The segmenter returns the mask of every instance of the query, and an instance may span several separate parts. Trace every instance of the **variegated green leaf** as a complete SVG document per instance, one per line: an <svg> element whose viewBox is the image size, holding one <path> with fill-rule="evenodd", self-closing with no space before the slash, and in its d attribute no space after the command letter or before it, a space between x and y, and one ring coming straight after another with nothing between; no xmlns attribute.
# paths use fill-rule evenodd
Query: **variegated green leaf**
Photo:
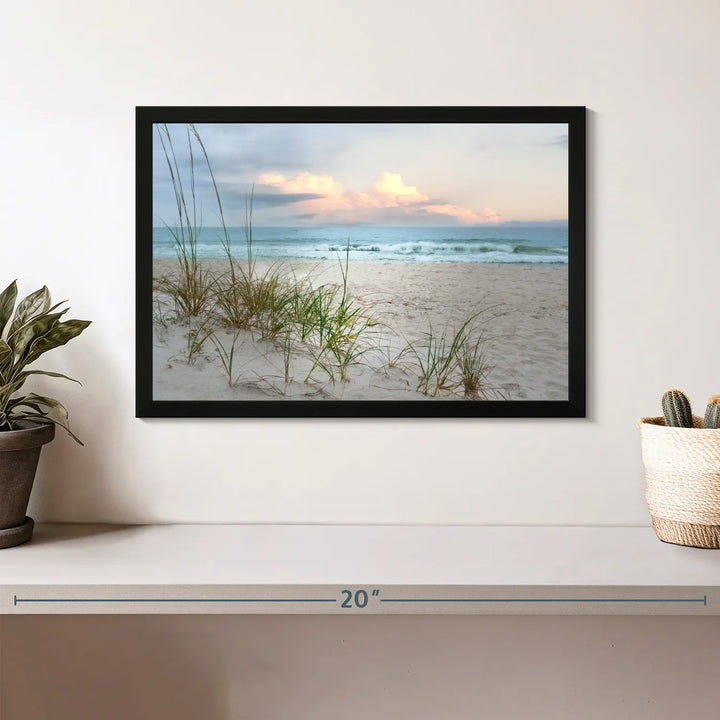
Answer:
<svg viewBox="0 0 720 720"><path fill-rule="evenodd" d="M18 408L27 407L37 412L43 412L40 405L27 399L27 396L12 398L7 405L6 412L10 414L23 411L18 411Z"/></svg>
<svg viewBox="0 0 720 720"><path fill-rule="evenodd" d="M27 378L20 378L18 377L0 387L0 397L10 397L16 393L24 384Z"/></svg>
<svg viewBox="0 0 720 720"><path fill-rule="evenodd" d="M17 282L13 281L0 295L0 336L11 317L17 296Z"/></svg>
<svg viewBox="0 0 720 720"><path fill-rule="evenodd" d="M57 378L62 378L78 384L82 384L78 381L64 374L50 371L36 370L22 371L17 377L17 379L23 378L27 379L28 376L33 375L40 375Z"/></svg>
<svg viewBox="0 0 720 720"><path fill-rule="evenodd" d="M10 419L11 424L16 426L18 423L27 422L38 424L52 424L59 425L77 442L81 445L85 444L73 433L67 425L57 422L48 416L40 413L28 412L14 414Z"/></svg>
<svg viewBox="0 0 720 720"><path fill-rule="evenodd" d="M61 317L68 311L67 307L65 310L55 313L44 313L34 318L18 329L8 337L8 343L13 350L16 358L21 356L31 342L46 334L51 329L58 324Z"/></svg>
<svg viewBox="0 0 720 720"><path fill-rule="evenodd" d="M20 302L15 312L15 315L10 327L10 334L38 315L48 311L51 305L51 300L49 291L47 287L43 287L29 295Z"/></svg>
<svg viewBox="0 0 720 720"><path fill-rule="evenodd" d="M7 421L12 429L22 429L23 425L28 422L31 422L35 424L54 424L52 420L39 412L25 411L18 411L13 413L8 413Z"/></svg>
<svg viewBox="0 0 720 720"><path fill-rule="evenodd" d="M30 347L25 359L25 364L32 362L49 350L63 345L78 335L92 323L90 321L76 320L70 320L56 324L43 336L35 340Z"/></svg>
<svg viewBox="0 0 720 720"><path fill-rule="evenodd" d="M32 407L37 410L39 408L55 409L59 408L64 411L65 410L61 403L53 398L39 395L35 393L29 393L29 394L20 398L13 399L9 404L9 407L17 407L22 405L26 405Z"/></svg>
<svg viewBox="0 0 720 720"><path fill-rule="evenodd" d="M70 431L67 410L60 402L52 398L32 393L14 403L7 413L11 423L15 423L19 420L26 420L34 422L46 423L51 422L64 428L79 444L83 443ZM21 410L25 407L31 410Z"/></svg>
<svg viewBox="0 0 720 720"><path fill-rule="evenodd" d="M4 383L6 378L8 378L13 364L13 353L10 347L5 341L0 339L0 383Z"/></svg>
<svg viewBox="0 0 720 720"><path fill-rule="evenodd" d="M25 371L18 374L12 381L0 386L0 397L12 397L12 395L22 388L29 376L34 375L45 375L45 376L61 378L80 384L78 381L63 374L54 372L37 370Z"/></svg>

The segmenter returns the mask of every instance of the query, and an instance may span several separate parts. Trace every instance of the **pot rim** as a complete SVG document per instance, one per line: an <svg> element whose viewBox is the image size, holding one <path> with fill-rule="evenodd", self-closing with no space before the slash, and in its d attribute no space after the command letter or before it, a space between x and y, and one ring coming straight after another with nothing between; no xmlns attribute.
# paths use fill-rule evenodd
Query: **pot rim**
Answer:
<svg viewBox="0 0 720 720"><path fill-rule="evenodd" d="M649 417L644 417L639 420L637 424L638 429L642 430L651 428L666 431L694 432L701 429L704 433L717 432L717 428L707 428L703 427L704 419L699 416L693 415L693 428L668 426L663 416Z"/></svg>
<svg viewBox="0 0 720 720"><path fill-rule="evenodd" d="M51 423L41 423L33 424L27 423L27 427L6 431L0 431L0 452L15 451L41 446L53 440L55 433L55 425Z"/></svg>

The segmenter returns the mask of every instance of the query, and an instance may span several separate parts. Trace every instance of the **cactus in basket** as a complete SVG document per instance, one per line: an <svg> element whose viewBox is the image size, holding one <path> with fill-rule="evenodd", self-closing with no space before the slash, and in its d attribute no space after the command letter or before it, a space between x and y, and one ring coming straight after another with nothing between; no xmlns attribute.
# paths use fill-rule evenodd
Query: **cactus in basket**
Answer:
<svg viewBox="0 0 720 720"><path fill-rule="evenodd" d="M693 424L691 406L687 396L679 390L672 389L665 392L662 397L662 407L663 413L667 426L673 427L692 428Z"/></svg>
<svg viewBox="0 0 720 720"><path fill-rule="evenodd" d="M716 396L712 396L707 406L704 418L704 427L708 429L720 429L720 397Z"/></svg>

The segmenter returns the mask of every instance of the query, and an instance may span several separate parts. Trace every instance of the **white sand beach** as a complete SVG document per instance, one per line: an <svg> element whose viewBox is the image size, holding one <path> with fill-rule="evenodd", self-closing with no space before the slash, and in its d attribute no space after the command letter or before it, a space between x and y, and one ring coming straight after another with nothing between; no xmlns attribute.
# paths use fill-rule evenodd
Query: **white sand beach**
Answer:
<svg viewBox="0 0 720 720"><path fill-rule="evenodd" d="M408 353L393 361L410 342L420 346L431 325L434 331L456 330L471 316L483 308L491 308L476 319L486 338L484 350L492 369L486 380L494 399L523 400L566 400L568 395L568 276L566 267L469 263L420 263L356 261L350 263L348 291L379 322L368 335L358 363L350 366L347 381L332 379L316 366L309 379L305 379L315 363L312 349L294 340L289 348L282 339L261 340L258 334L245 329L236 334L231 383L215 345L207 339L188 364L189 342L212 329L216 343L229 352L234 332L213 318L184 321L176 320L169 296L155 292L153 395L155 400L305 400L309 399L428 400L418 389L418 368ZM338 261L296 261L284 269L299 278L310 275L314 286L343 282ZM154 259L155 278L175 272L178 264L174 259ZM222 273L228 265L223 261L205 261L202 265L211 272ZM461 390L439 392L437 398L465 400ZM261 274L270 266L268 261L257 260L256 272Z"/></svg>

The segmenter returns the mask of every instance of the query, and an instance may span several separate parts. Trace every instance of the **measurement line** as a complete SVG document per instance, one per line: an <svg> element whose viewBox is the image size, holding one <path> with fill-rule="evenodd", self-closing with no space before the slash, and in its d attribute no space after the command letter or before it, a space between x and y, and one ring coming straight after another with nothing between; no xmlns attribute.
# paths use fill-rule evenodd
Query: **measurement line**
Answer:
<svg viewBox="0 0 720 720"><path fill-rule="evenodd" d="M633 598L625 599L614 598L610 599L584 598L509 598L492 599L486 598L397 598L393 599L383 598L379 602L400 603L422 603L426 602L449 603L471 602L482 603L550 603L554 602L565 603L606 603L635 602L639 603L650 602L684 603L682 602L707 604L707 599L705 595L703 598L678 599Z"/></svg>
<svg viewBox="0 0 720 720"><path fill-rule="evenodd" d="M263 599L241 598L19 598L14 595L14 605L16 606L20 603L334 603L338 601L333 598L267 598Z"/></svg>
<svg viewBox="0 0 720 720"><path fill-rule="evenodd" d="M381 603L476 603L480 604L517 603L575 603L579 604L600 603L693 603L707 606L707 594L700 598L468 598L378 598ZM281 603L338 603L337 598L145 598L21 598L14 594L14 606L23 603L169 603L260 603L264 604ZM356 607L364 608L365 604Z"/></svg>

